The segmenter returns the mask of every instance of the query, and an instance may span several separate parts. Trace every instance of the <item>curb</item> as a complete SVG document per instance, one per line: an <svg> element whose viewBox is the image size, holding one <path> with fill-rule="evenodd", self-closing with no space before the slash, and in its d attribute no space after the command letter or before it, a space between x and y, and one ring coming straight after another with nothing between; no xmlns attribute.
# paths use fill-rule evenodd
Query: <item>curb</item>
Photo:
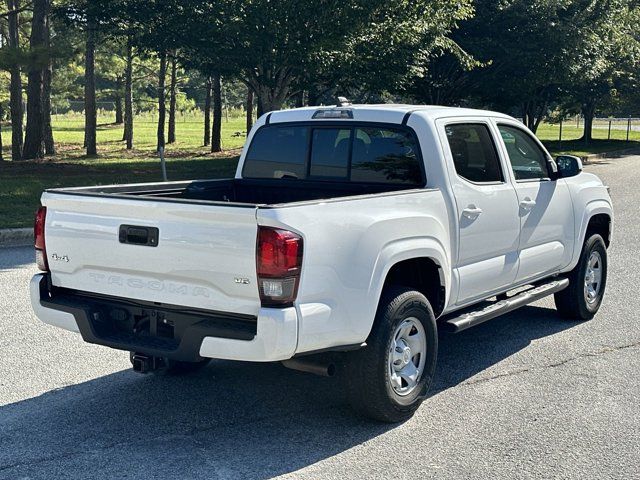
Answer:
<svg viewBox="0 0 640 480"><path fill-rule="evenodd" d="M583 163L589 163L593 161L601 159L614 158L636 154L640 154L640 147L633 147L631 148L617 150L606 152L602 152L597 154L593 154L581 157Z"/></svg>
<svg viewBox="0 0 640 480"><path fill-rule="evenodd" d="M33 244L33 228L14 228L12 229L0 229L0 248L5 247L28 246Z"/></svg>

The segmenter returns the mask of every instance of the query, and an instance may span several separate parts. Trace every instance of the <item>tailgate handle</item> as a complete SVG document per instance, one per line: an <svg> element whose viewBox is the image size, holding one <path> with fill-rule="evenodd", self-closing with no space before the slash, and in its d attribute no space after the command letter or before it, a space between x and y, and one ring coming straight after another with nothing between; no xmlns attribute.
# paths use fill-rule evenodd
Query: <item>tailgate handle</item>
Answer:
<svg viewBox="0 0 640 480"><path fill-rule="evenodd" d="M155 227L149 227L129 225L121 225L119 229L119 239L120 243L154 247L158 245L159 229Z"/></svg>

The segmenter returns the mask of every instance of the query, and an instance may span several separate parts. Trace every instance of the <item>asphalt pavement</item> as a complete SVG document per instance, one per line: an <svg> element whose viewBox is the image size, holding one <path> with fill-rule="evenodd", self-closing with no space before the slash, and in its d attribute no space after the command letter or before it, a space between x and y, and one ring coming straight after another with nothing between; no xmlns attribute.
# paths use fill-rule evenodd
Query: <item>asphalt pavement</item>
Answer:
<svg viewBox="0 0 640 480"><path fill-rule="evenodd" d="M290 371L277 364L251 364L217 361L196 374L182 377L138 375L131 371L127 353L83 343L79 336L40 323L32 314L28 298L28 281L35 272L32 248L0 248L0 479L102 478L267 479L276 477L313 479L536 478L640 478L640 298L637 291L640 284L640 187L640 156L604 160L586 167L610 184L616 210L614 241L610 251L609 280L604 305L594 320L583 324L561 320L548 299L457 335L440 335L440 358L432 394L412 420L400 425L372 424L355 416L346 403L341 381Z"/></svg>

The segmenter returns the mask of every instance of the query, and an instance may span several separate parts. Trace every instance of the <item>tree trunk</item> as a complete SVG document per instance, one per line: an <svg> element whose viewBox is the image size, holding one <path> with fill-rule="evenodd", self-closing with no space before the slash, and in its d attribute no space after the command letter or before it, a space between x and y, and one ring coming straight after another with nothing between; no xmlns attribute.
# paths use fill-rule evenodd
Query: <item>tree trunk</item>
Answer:
<svg viewBox="0 0 640 480"><path fill-rule="evenodd" d="M222 117L221 78L219 74L215 74L213 77L213 122L211 144L211 152L219 152L222 150L221 145L221 131Z"/></svg>
<svg viewBox="0 0 640 480"><path fill-rule="evenodd" d="M97 116L95 74L95 61L96 29L95 20L90 14L87 21L85 64L85 139L86 155L91 156L97 154Z"/></svg>
<svg viewBox="0 0 640 480"><path fill-rule="evenodd" d="M209 76L206 81L206 92L204 110L204 146L209 146L211 138L211 112L212 90L212 78Z"/></svg>
<svg viewBox="0 0 640 480"><path fill-rule="evenodd" d="M319 91L317 87L313 86L309 88L309 89L307 97L307 106L317 106L319 103Z"/></svg>
<svg viewBox="0 0 640 480"><path fill-rule="evenodd" d="M251 87L248 87L247 97L246 102L246 131L247 137L253 126L253 113L254 93Z"/></svg>
<svg viewBox="0 0 640 480"><path fill-rule="evenodd" d="M123 108L123 98L118 94L115 98L115 124L120 125L124 123Z"/></svg>
<svg viewBox="0 0 640 480"><path fill-rule="evenodd" d="M176 105L177 83L177 63L175 55L172 55L171 60L171 73L170 96L169 121L168 124L168 143L175 143L176 139Z"/></svg>
<svg viewBox="0 0 640 480"><path fill-rule="evenodd" d="M131 37L129 37L127 43L126 65L125 72L125 91L124 134L124 139L126 142L126 148L130 151L133 147L133 97L132 93L133 71L133 46Z"/></svg>
<svg viewBox="0 0 640 480"><path fill-rule="evenodd" d="M284 102L289 96L288 80L283 79L281 83L275 87L271 87L253 83L255 84L252 85L258 96L259 109L264 113L266 113L282 109Z"/></svg>
<svg viewBox="0 0 640 480"><path fill-rule="evenodd" d="M259 95L257 97L257 113L256 111L257 118L259 118L265 113L263 108L263 104Z"/></svg>
<svg viewBox="0 0 640 480"><path fill-rule="evenodd" d="M165 94L166 75L167 65L167 59L166 50L159 53L160 63L160 67L158 75L158 106L159 112L157 134L157 151L158 151L165 146L165 119L166 115Z"/></svg>
<svg viewBox="0 0 640 480"><path fill-rule="evenodd" d="M42 64L32 63L29 67L27 93L27 117L26 132L23 153L23 159L39 159L44 157L43 93L44 71ZM31 34L30 39L30 47L32 51L44 50L47 44L46 37L46 20L49 8L49 0L34 0Z"/></svg>
<svg viewBox="0 0 640 480"><path fill-rule="evenodd" d="M527 120L526 124L529 129L535 133L534 129L535 121L535 114L534 116L533 112L529 112L529 113L527 116Z"/></svg>
<svg viewBox="0 0 640 480"><path fill-rule="evenodd" d="M44 135L45 155L55 155L56 153L55 144L52 129L52 122L51 115L52 111L51 100L53 69L52 62L50 58L44 71L43 88L43 109ZM47 29L46 35L47 41L47 45L50 49L50 20L47 15L46 25Z"/></svg>
<svg viewBox="0 0 640 480"><path fill-rule="evenodd" d="M528 102L524 102L522 105L522 123L526 126L528 125L529 121L529 111Z"/></svg>
<svg viewBox="0 0 640 480"><path fill-rule="evenodd" d="M283 101L279 101L274 98L270 98L267 96L261 96L260 99L262 105L261 109L263 113L267 113L278 110L282 109Z"/></svg>
<svg viewBox="0 0 640 480"><path fill-rule="evenodd" d="M15 161L22 159L23 135L23 109L22 84L20 66L16 63L10 68L10 109L12 133L12 159ZM19 48L19 14L17 11L20 7L20 0L7 0L7 6L10 13L8 17L8 39L9 47L15 51Z"/></svg>
<svg viewBox="0 0 640 480"><path fill-rule="evenodd" d="M539 126L547 113L548 103L547 96L543 93L533 98L528 100L522 104L523 116L523 123L534 133L536 133Z"/></svg>
<svg viewBox="0 0 640 480"><path fill-rule="evenodd" d="M547 101L541 101L537 103L537 108L535 111L533 120L531 126L529 127L534 134L537 133L538 128L545 116L547 111Z"/></svg>
<svg viewBox="0 0 640 480"><path fill-rule="evenodd" d="M0 127L0 162L3 161L4 161L3 152L2 130ZM4 109L2 105L0 103L0 118L1 120L4 114Z"/></svg>
<svg viewBox="0 0 640 480"><path fill-rule="evenodd" d="M584 128L583 139L587 147L590 144L593 138L592 133L593 124L593 120L595 116L596 104L594 100L590 99L583 104L581 109L584 117Z"/></svg>
<svg viewBox="0 0 640 480"><path fill-rule="evenodd" d="M305 94L304 90L301 90L295 94L295 106L296 108L300 108L304 106L304 102Z"/></svg>
<svg viewBox="0 0 640 480"><path fill-rule="evenodd" d="M523 111L522 120L525 126L531 129L533 122L534 124L534 119L532 103L531 101L525 101L522 106Z"/></svg>
<svg viewBox="0 0 640 480"><path fill-rule="evenodd" d="M51 61L44 71L43 94L43 112L44 118L43 118L45 154L48 155L55 155L56 153L55 144L52 129L51 108L51 88L53 72Z"/></svg>

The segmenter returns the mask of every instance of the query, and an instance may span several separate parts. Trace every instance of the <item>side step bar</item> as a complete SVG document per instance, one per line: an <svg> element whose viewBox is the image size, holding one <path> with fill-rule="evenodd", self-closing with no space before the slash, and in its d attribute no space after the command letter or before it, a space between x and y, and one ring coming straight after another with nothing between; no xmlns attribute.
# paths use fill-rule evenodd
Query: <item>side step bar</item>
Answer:
<svg viewBox="0 0 640 480"><path fill-rule="evenodd" d="M465 330L534 302L542 298L562 290L569 286L569 279L563 278L548 283L542 284L518 294L505 300L501 300L491 304L479 310L467 312L447 320L444 324L448 330L457 333Z"/></svg>

